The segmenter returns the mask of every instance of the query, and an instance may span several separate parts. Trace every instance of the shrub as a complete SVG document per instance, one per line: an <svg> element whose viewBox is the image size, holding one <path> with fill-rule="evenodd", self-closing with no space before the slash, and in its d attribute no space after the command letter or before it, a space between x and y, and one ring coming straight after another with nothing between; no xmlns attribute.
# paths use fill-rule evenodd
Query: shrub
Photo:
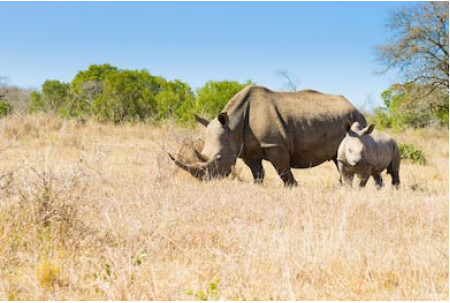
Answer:
<svg viewBox="0 0 450 303"><path fill-rule="evenodd" d="M408 144L400 143L399 146L400 153L401 155L401 159L408 160L412 162L413 163L421 165L425 165L427 161L423 152L417 148L412 144Z"/></svg>
<svg viewBox="0 0 450 303"><path fill-rule="evenodd" d="M399 129L404 129L409 127L416 128L421 128L429 126L435 127L448 125L448 114L449 110L448 99L448 92L442 90L436 89L431 93L427 93L427 86L412 83L395 84L381 94L385 106L376 108L374 112L377 125L384 127Z"/></svg>
<svg viewBox="0 0 450 303"><path fill-rule="evenodd" d="M0 118L8 115L12 113L13 109L13 108L9 103L0 100Z"/></svg>
<svg viewBox="0 0 450 303"><path fill-rule="evenodd" d="M251 84L250 80L243 84L236 81L208 81L201 89L197 90L197 98L195 104L194 112L205 115L209 118L215 117L223 108L232 97L241 90L247 85Z"/></svg>
<svg viewBox="0 0 450 303"><path fill-rule="evenodd" d="M30 97L29 112L32 113L41 112L52 113L56 113L60 114L65 111L69 105L70 85L56 80L46 80L42 86L42 92L40 93L35 91L31 93Z"/></svg>
<svg viewBox="0 0 450 303"><path fill-rule="evenodd" d="M92 113L99 121L112 121L116 122L128 120L142 120L152 115L155 109L155 93L159 91L158 78L151 76L146 70L138 71L133 71L126 70L110 74L105 78L103 92L92 102Z"/></svg>
<svg viewBox="0 0 450 303"><path fill-rule="evenodd" d="M168 81L161 77L151 75L147 70L120 70L106 64L98 66L94 65L90 66L88 71L79 73L72 83L73 94L78 103L88 106L93 116L100 121L112 121L116 122L125 121L143 120L160 121L171 117L180 122L186 121L193 104L193 94L189 85L178 80Z"/></svg>
<svg viewBox="0 0 450 303"><path fill-rule="evenodd" d="M31 93L28 111L32 113L39 112L50 112L66 118L70 117L85 118L91 116L100 121L111 121L115 122L128 121L151 121L158 122L171 118L181 124L195 124L193 117L194 113L205 115L209 118L215 117L232 97L250 83L250 81L243 84L236 81L208 81L204 87L199 89L196 97L189 85L179 80L169 81L159 76L153 76L146 70L135 70L119 69L108 64L90 65L87 70L78 72L70 84L52 80L45 81L40 92L35 91Z"/></svg>

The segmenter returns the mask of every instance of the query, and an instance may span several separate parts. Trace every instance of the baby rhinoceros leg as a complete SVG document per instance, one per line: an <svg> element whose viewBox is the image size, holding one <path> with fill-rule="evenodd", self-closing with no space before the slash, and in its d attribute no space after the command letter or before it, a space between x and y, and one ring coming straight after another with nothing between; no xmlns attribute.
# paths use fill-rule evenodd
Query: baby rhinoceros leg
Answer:
<svg viewBox="0 0 450 303"><path fill-rule="evenodd" d="M359 175L358 177L360 178L359 187L361 188L365 187L370 176L371 175Z"/></svg>
<svg viewBox="0 0 450 303"><path fill-rule="evenodd" d="M399 152L398 152L387 168L387 173L391 175L392 179L392 185L396 188L398 189L400 185L399 173L400 163L400 159Z"/></svg>
<svg viewBox="0 0 450 303"><path fill-rule="evenodd" d="M353 182L354 177L354 173L348 169L348 168L345 164L340 161L338 161L338 169L340 173L340 181L341 185L351 187Z"/></svg>
<svg viewBox="0 0 450 303"><path fill-rule="evenodd" d="M373 174L373 177L375 181L375 183L378 189L384 186L384 183L382 177L380 173L376 174Z"/></svg>

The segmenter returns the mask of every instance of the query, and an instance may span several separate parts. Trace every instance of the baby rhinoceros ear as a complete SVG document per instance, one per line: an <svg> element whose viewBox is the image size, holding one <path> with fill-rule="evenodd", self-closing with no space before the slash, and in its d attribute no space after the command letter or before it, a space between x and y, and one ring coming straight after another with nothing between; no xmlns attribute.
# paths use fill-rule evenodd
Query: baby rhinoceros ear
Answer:
<svg viewBox="0 0 450 303"><path fill-rule="evenodd" d="M375 125L373 124L371 124L365 128L361 131L361 135L368 135L372 133L374 129Z"/></svg>

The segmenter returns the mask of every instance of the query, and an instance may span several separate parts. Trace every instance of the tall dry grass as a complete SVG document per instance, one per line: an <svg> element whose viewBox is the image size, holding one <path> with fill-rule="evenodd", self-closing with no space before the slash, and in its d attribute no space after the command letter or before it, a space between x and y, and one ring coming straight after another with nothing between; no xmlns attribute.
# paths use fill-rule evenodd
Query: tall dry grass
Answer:
<svg viewBox="0 0 450 303"><path fill-rule="evenodd" d="M449 164L448 131L424 130L391 134L400 142L412 143L424 151L428 161L425 167L402 162L400 190L387 187L377 191L371 180L364 190L342 188L337 185L338 175L331 162L318 167L294 172L300 186L293 190L285 189L272 167L266 164L267 178L263 186L252 184L250 171L239 162L236 169L237 179L200 183L171 164L163 150L176 151L186 138L195 139L203 133L201 128L191 131L179 128L169 123L158 127L143 124L109 125L90 122L64 121L51 116L14 116L0 120L0 266L0 300L324 300L449 300Z"/></svg>

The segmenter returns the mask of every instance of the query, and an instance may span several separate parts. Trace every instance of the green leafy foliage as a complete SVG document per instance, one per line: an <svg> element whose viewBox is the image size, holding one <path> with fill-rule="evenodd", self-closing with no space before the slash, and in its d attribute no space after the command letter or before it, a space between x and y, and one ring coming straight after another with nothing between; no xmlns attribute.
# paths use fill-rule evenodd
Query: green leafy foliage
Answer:
<svg viewBox="0 0 450 303"><path fill-rule="evenodd" d="M387 128L403 129L408 127L417 128L422 128L428 126L448 126L448 114L449 110L448 95L448 91L436 88L430 93L428 88L423 85L412 83L395 84L381 94L384 103L383 107L376 108L374 112L375 116L375 121L379 126Z"/></svg>
<svg viewBox="0 0 450 303"><path fill-rule="evenodd" d="M78 95L86 97L92 101L98 94L102 92L102 83L110 74L118 72L117 68L108 64L102 64L100 65L90 65L87 70L83 71L79 71L72 81L71 83L71 87L74 93Z"/></svg>
<svg viewBox="0 0 450 303"><path fill-rule="evenodd" d="M106 77L103 83L103 92L92 102L92 115L101 121L112 121L116 122L128 120L143 120L151 115L155 109L156 103L154 97L159 90L158 79L152 76L144 70L140 71L135 71L126 70L112 73Z"/></svg>
<svg viewBox="0 0 450 303"><path fill-rule="evenodd" d="M419 149L417 148L412 144L408 144L400 143L399 146L400 153L401 155L401 159L408 160L415 164L424 165L427 163L424 153Z"/></svg>
<svg viewBox="0 0 450 303"><path fill-rule="evenodd" d="M197 97L194 108L194 111L209 118L215 117L223 108L232 97L241 90L247 85L252 84L248 80L246 84L242 84L236 81L210 81L205 84L205 86L197 90Z"/></svg>
<svg viewBox="0 0 450 303"><path fill-rule="evenodd" d="M211 117L216 116L230 99L250 82L243 84L233 81L211 81L197 91L196 96L189 85L179 80L169 81L159 76L151 75L147 70L133 70L119 69L109 64L90 65L87 70L78 72L70 84L48 79L42 86L42 92L32 92L30 98L29 112L52 112L64 117L77 117L86 118L90 116L100 121L110 121L114 122L129 121L146 121L159 122L170 118L182 124L194 123L193 114L198 113Z"/></svg>
<svg viewBox="0 0 450 303"><path fill-rule="evenodd" d="M167 81L161 82L161 91L156 96L156 120L160 121L172 117L177 121L185 123L192 119L192 111L194 103L194 95L189 85L178 80L166 82Z"/></svg>
<svg viewBox="0 0 450 303"><path fill-rule="evenodd" d="M63 83L57 80L46 80L42 86L42 93L34 92L31 93L30 98L29 112L33 113L42 111L44 112L61 113L65 111L69 103L70 86L66 83Z"/></svg>
<svg viewBox="0 0 450 303"><path fill-rule="evenodd" d="M108 76L118 72L117 68L108 64L103 64L99 65L90 65L86 71L79 71L70 84L73 97L70 116L89 116L92 112L91 107L95 100L101 96L104 91L104 83Z"/></svg>
<svg viewBox="0 0 450 303"><path fill-rule="evenodd" d="M11 112L12 114L13 109L12 105L4 101L0 100L0 118L9 115Z"/></svg>

